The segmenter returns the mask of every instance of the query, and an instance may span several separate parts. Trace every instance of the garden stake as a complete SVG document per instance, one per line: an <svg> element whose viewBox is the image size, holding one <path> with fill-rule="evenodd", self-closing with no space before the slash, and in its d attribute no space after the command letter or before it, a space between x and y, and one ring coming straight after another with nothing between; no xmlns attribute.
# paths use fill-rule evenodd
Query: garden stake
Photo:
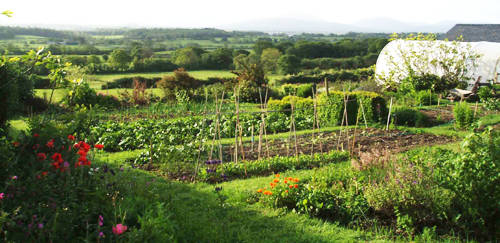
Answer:
<svg viewBox="0 0 500 243"><path fill-rule="evenodd" d="M217 128L216 128L218 135L219 154L219 155L221 162L221 166L223 162L223 150L221 141L221 137L220 120L220 116L222 107L224 100L224 95L225 91L223 90L220 104L218 110L219 111L217 115ZM217 104L216 105L217 107Z"/></svg>
<svg viewBox="0 0 500 243"><path fill-rule="evenodd" d="M364 102L360 102L360 104L362 112L365 125L365 128L369 128L367 126L367 122L364 110L363 103Z"/></svg>
<svg viewBox="0 0 500 243"><path fill-rule="evenodd" d="M352 156L354 152L355 147L356 133L357 128L359 119L359 114L356 119L356 123L355 125L353 139L352 146L350 151L350 155ZM359 113L360 107L358 107L358 115Z"/></svg>
<svg viewBox="0 0 500 243"><path fill-rule="evenodd" d="M264 120L264 136L266 145L266 149L267 157L270 157L269 150L267 135L267 133L265 119ZM268 103L267 105L268 92L268 88L266 85L266 93L264 102L265 114L265 118L267 118L268 108L267 110Z"/></svg>
<svg viewBox="0 0 500 243"><path fill-rule="evenodd" d="M345 104L344 106L344 110L341 123L341 127L339 131L337 146L337 150L339 150L340 146L340 139L342 135L342 128L344 124L345 114ZM345 91L344 93L344 105L345 103Z"/></svg>
<svg viewBox="0 0 500 243"><path fill-rule="evenodd" d="M260 109L261 119L259 131L259 135L258 150L258 158L260 161L261 157L262 143L263 127L264 123L264 119L263 108L264 110L262 99L262 94L261 89L259 86L260 104Z"/></svg>
<svg viewBox="0 0 500 243"><path fill-rule="evenodd" d="M315 138L315 134L316 116L316 99L314 89L313 87L313 93L312 91L313 99L313 118L312 136L311 143L311 157L314 153Z"/></svg>
<svg viewBox="0 0 500 243"><path fill-rule="evenodd" d="M197 162L196 167L192 180L192 182L195 182L199 168L201 156L201 151L203 143L203 137L202 139L200 135L200 138L198 150ZM204 109L203 116L203 122L201 131L203 131L205 127L206 121L206 111L208 99L208 95L206 92L205 97L205 101L203 111ZM200 134L202 134L201 132Z"/></svg>
<svg viewBox="0 0 500 243"><path fill-rule="evenodd" d="M252 124L251 129L251 152L254 152L254 124Z"/></svg>
<svg viewBox="0 0 500 243"><path fill-rule="evenodd" d="M345 121L346 127L345 125L346 131L345 133L347 138L346 148L349 149L349 136L348 119L347 104L349 101L349 94L346 94L345 99L344 105L345 119L346 119ZM343 142L342 145L343 147Z"/></svg>
<svg viewBox="0 0 500 243"><path fill-rule="evenodd" d="M392 96L390 102L390 107L388 115L387 120L386 130L389 130L389 126L392 109L393 100Z"/></svg>

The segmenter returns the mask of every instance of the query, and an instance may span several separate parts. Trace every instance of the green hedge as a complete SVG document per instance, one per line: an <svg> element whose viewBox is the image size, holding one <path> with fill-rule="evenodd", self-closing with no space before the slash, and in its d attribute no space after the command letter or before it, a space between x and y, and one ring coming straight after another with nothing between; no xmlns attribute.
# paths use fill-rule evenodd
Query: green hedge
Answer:
<svg viewBox="0 0 500 243"><path fill-rule="evenodd" d="M347 118L349 125L354 125L358 116L359 116L359 123L364 123L363 117L363 113L360 106L363 104L363 108L366 120L369 123L377 123L386 121L386 117L388 112L385 99L380 95L376 93L363 91L347 92L334 91L327 94L323 93L318 96L318 112L319 118L322 124L332 126L342 124L343 113L344 109L344 99L347 99Z"/></svg>
<svg viewBox="0 0 500 243"><path fill-rule="evenodd" d="M313 75L309 74L300 73L296 75L291 75L277 81L277 83L285 84L286 83L290 84L305 83L317 83L324 82L325 78L331 82L344 80L357 81L363 81L368 79L374 75L374 68L370 67L371 68L363 68L351 70L335 70L324 73L318 74Z"/></svg>
<svg viewBox="0 0 500 243"><path fill-rule="evenodd" d="M246 168L247 176L262 176L294 169L309 169L332 163L335 163L348 160L350 155L346 152L336 151L329 151L331 152L321 154L307 155L302 154L297 157L293 156L285 157L287 156L277 156L254 161L242 161L237 163L233 162L223 163L219 165L218 164L215 172L207 172L207 169L215 169L212 165L207 167L207 166L200 168L199 174L201 180L205 181L216 182L225 179L236 179L245 177L245 166Z"/></svg>
<svg viewBox="0 0 500 243"><path fill-rule="evenodd" d="M299 84L301 85L293 84L285 84L282 86L283 92L286 95L292 95L305 98L313 96L313 92L317 91L316 90L316 84L312 83L310 84Z"/></svg>

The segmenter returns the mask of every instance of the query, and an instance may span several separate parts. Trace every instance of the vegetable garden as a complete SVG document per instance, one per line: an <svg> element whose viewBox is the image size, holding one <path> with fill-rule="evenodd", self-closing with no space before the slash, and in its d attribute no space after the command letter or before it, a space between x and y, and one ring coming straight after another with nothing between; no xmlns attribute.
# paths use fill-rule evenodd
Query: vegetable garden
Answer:
<svg viewBox="0 0 500 243"><path fill-rule="evenodd" d="M6 241L58 242L72 240L99 242L262 242L278 239L290 242L375 241L498 241L500 189L500 140L497 86L481 88L477 100L450 102L432 90L373 90L373 70L340 71L318 74L299 74L286 77L271 85L261 67L250 60L241 60L242 69L234 71L236 78L223 77L202 83L182 69L159 79L122 79L106 87L132 82L134 87L117 96L98 92L85 81L66 82L70 67L43 51L32 52L20 59L2 59L0 67L0 76L9 81L0 91L11 102L2 104L0 148L1 187L0 196L0 237ZM33 88L22 70L32 63L39 63L49 70L50 97L33 97ZM62 89L68 89L59 102L49 98ZM155 83L164 95L160 98L151 91ZM40 102L48 106L40 110L35 109ZM271 238L258 238L263 233Z"/></svg>

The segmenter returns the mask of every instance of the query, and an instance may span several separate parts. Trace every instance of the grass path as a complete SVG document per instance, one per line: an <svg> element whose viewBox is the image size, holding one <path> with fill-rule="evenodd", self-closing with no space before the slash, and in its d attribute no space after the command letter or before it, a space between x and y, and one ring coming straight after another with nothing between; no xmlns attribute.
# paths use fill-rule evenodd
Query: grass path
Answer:
<svg viewBox="0 0 500 243"><path fill-rule="evenodd" d="M246 203L247 195L257 187L268 181L270 177L261 177L244 180L239 180L221 184L223 188L222 194L228 197L227 201L222 202L214 191L214 186L204 183L190 184L166 180L156 176L151 173L135 169L125 169L120 178L121 184L127 187L128 194L138 194L145 198L151 198L149 203L166 203L169 215L165 215L174 226L175 240L182 242L338 242L383 241L380 235L376 238L373 233L350 229L346 228L335 223L312 218L279 209L273 209L254 204ZM290 172L294 176L311 176L314 170ZM112 164L119 165L120 161L114 160ZM121 157L113 157L113 159L118 159Z"/></svg>

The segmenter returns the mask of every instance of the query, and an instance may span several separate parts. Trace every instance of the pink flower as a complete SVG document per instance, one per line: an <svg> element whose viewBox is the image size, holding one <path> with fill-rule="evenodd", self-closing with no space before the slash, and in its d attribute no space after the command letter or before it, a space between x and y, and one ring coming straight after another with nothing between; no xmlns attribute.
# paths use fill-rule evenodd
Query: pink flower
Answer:
<svg viewBox="0 0 500 243"><path fill-rule="evenodd" d="M12 176L12 180L15 180L19 178L16 176Z"/></svg>
<svg viewBox="0 0 500 243"><path fill-rule="evenodd" d="M117 225L112 227L112 231L115 235L119 235L123 233L127 230L127 226L121 224L117 224Z"/></svg>
<svg viewBox="0 0 500 243"><path fill-rule="evenodd" d="M99 238L103 238L104 237L104 233L103 232L99 232L99 236L98 234Z"/></svg>
<svg viewBox="0 0 500 243"><path fill-rule="evenodd" d="M99 215L98 222L99 226L103 226L103 216L101 215Z"/></svg>
<svg viewBox="0 0 500 243"><path fill-rule="evenodd" d="M38 226L39 229L41 229L45 226L41 223L39 223Z"/></svg>
<svg viewBox="0 0 500 243"><path fill-rule="evenodd" d="M0 193L0 200L4 198L5 196L5 194L4 193Z"/></svg>

